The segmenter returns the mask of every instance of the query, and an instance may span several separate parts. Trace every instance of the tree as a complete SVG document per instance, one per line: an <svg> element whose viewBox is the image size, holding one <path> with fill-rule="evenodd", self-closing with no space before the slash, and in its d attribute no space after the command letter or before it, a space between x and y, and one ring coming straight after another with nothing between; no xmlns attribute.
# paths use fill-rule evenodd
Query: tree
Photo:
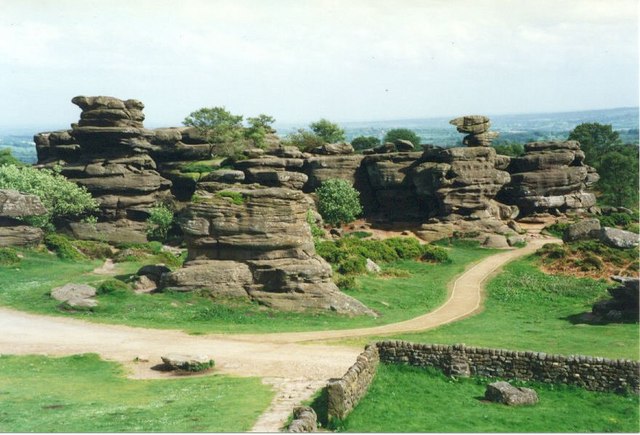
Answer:
<svg viewBox="0 0 640 435"><path fill-rule="evenodd" d="M366 149L373 148L380 145L380 139L372 136L361 136L354 138L351 142L351 144L355 150L361 150Z"/></svg>
<svg viewBox="0 0 640 435"><path fill-rule="evenodd" d="M298 129L296 132L288 135L283 142L286 145L294 146L305 152L312 150L312 149L323 145L325 142L321 137L314 133L308 130L304 129Z"/></svg>
<svg viewBox="0 0 640 435"><path fill-rule="evenodd" d="M25 166L25 164L18 159L12 155L11 149L7 148L3 149L0 149L0 166L4 165Z"/></svg>
<svg viewBox="0 0 640 435"><path fill-rule="evenodd" d="M639 162L638 149L636 145L620 145L612 147L610 151L605 153L599 157L599 163L600 169L598 170L600 177L597 186L601 192L601 201L612 206L622 206L630 208L635 208L638 204L638 196L639 186L638 182L639 172L638 166Z"/></svg>
<svg viewBox="0 0 640 435"><path fill-rule="evenodd" d="M214 155L214 149L218 148L220 154L231 157L237 155L241 149L243 144L241 142L243 138L242 115L233 115L223 107L214 107L210 108L202 108L188 115L183 122L184 125L196 128L198 133L202 135L210 146L210 155Z"/></svg>
<svg viewBox="0 0 640 435"><path fill-rule="evenodd" d="M598 168L599 166L599 158L606 152L609 147L622 144L618 133L613 130L611 125L605 125L598 123L583 123L576 126L570 133L568 139L580 142L581 148L585 155L585 163Z"/></svg>
<svg viewBox="0 0 640 435"><path fill-rule="evenodd" d="M411 130L404 128L396 128L388 131L385 136L383 140L385 142L394 142L399 139L403 140L407 140L414 144L417 148L420 144L421 139L416 133Z"/></svg>
<svg viewBox="0 0 640 435"><path fill-rule="evenodd" d="M35 226L52 228L54 219L78 216L98 209L98 205L86 188L77 185L56 172L46 169L39 170L29 166L19 167L12 165L2 165L0 169L0 189L13 189L26 194L32 194L37 195L49 213L43 216L32 217L25 219Z"/></svg>
<svg viewBox="0 0 640 435"><path fill-rule="evenodd" d="M318 202L318 211L326 222L335 226L351 222L357 218L362 212L362 208L360 201L359 192L350 185L346 180L338 179L329 179L321 184L321 185L316 191Z"/></svg>
<svg viewBox="0 0 640 435"><path fill-rule="evenodd" d="M323 118L318 121L311 124L310 125L311 130L326 143L335 143L340 142L345 140L345 131L336 124L329 121Z"/></svg>
<svg viewBox="0 0 640 435"><path fill-rule="evenodd" d="M275 133L275 129L273 129L271 125L275 122L274 118L268 115L261 114L256 117L251 117L247 118L249 126L245 129L244 134L245 138L251 140L256 147L263 148L265 144L264 140L267 135Z"/></svg>
<svg viewBox="0 0 640 435"><path fill-rule="evenodd" d="M497 154L499 154L513 157L515 156L519 156L523 155L525 151L523 145L519 143L515 142L508 142L504 143L495 143L490 145L495 149Z"/></svg>

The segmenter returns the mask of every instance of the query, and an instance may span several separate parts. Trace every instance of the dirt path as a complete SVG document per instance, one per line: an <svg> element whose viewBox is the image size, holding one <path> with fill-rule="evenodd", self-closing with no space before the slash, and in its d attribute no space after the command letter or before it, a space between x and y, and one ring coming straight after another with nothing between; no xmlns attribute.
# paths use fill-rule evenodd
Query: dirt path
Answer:
<svg viewBox="0 0 640 435"><path fill-rule="evenodd" d="M244 376L258 376L276 389L276 396L270 408L257 422L254 430L262 432L277 431L289 414L293 405L306 399L329 378L341 376L354 362L361 349L352 347L317 344L300 344L306 341L369 336L421 331L452 322L476 313L481 307L483 282L507 262L533 252L543 244L551 241L534 234L527 247L503 252L486 258L469 269L457 278L450 289L450 295L446 303L433 312L403 322L376 327L345 330L292 333L219 335L193 336L176 330L162 330L93 323L76 319L30 314L0 307L0 354L27 354L66 355L90 352L100 354L103 358L123 363L135 378L161 377L169 375L149 369L159 363L161 355L168 353L206 354L215 360L217 373ZM149 362L133 362L137 356Z"/></svg>

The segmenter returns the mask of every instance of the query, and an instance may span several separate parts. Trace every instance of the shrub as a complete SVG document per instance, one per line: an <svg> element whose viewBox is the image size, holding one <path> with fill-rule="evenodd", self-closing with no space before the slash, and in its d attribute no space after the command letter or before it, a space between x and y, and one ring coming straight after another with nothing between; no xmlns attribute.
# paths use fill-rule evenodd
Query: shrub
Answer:
<svg viewBox="0 0 640 435"><path fill-rule="evenodd" d="M347 236L351 237L355 237L359 239L362 239L371 237L373 235L371 232L363 231L355 231L347 234Z"/></svg>
<svg viewBox="0 0 640 435"><path fill-rule="evenodd" d="M360 274L366 272L366 259L359 255L350 255L340 261L338 269L339 272L344 275L355 274Z"/></svg>
<svg viewBox="0 0 640 435"><path fill-rule="evenodd" d="M569 226L572 223L566 222L558 222L551 225L544 227L543 231L544 230L553 236L560 238L562 238L565 231Z"/></svg>
<svg viewBox="0 0 640 435"><path fill-rule="evenodd" d="M355 150L361 150L366 149L373 148L379 145L381 141L377 137L369 136L360 136L355 138L351 142L351 144Z"/></svg>
<svg viewBox="0 0 640 435"><path fill-rule="evenodd" d="M311 232L312 236L314 239L324 237L325 233L323 229L316 223L316 220L312 211L313 210L307 210L306 220L309 225Z"/></svg>
<svg viewBox="0 0 640 435"><path fill-rule="evenodd" d="M397 256L401 259L415 259L420 258L422 251L422 247L418 240L414 238L410 237L394 237L392 238L385 239L383 243L395 250Z"/></svg>
<svg viewBox="0 0 640 435"><path fill-rule="evenodd" d="M439 246L431 245L421 245L422 253L420 259L423 261L427 261L439 263L447 263L451 261L447 251Z"/></svg>
<svg viewBox="0 0 640 435"><path fill-rule="evenodd" d="M333 226L351 222L357 218L362 212L362 207L360 203L359 192L350 185L347 181L340 179L330 179L322 183L322 184L316 191L318 199L318 211L326 222Z"/></svg>
<svg viewBox="0 0 640 435"><path fill-rule="evenodd" d="M625 227L633 223L637 223L637 217L632 214L626 213L610 213L612 214L598 216L598 220L599 220L602 226L613 227Z"/></svg>
<svg viewBox="0 0 640 435"><path fill-rule="evenodd" d="M71 245L78 250L87 257L91 259L100 259L111 258L113 254L111 246L108 243L95 241L83 240L70 240Z"/></svg>
<svg viewBox="0 0 640 435"><path fill-rule="evenodd" d="M0 149L0 166L4 165L25 166L25 164L11 154L11 149L7 148L5 149Z"/></svg>
<svg viewBox="0 0 640 435"><path fill-rule="evenodd" d="M316 253L330 263L337 264L344 258L348 255L347 250L340 248L338 244L331 241L321 241L316 243L315 247Z"/></svg>
<svg viewBox="0 0 640 435"><path fill-rule="evenodd" d="M321 137L310 131L303 129L298 129L296 132L288 135L283 142L283 145L294 146L303 151L309 151L317 147L322 146L325 142Z"/></svg>
<svg viewBox="0 0 640 435"><path fill-rule="evenodd" d="M354 275L344 275L337 273L333 277L334 282L339 289L344 290L354 289L358 286Z"/></svg>
<svg viewBox="0 0 640 435"><path fill-rule="evenodd" d="M231 202L236 205L240 205L244 204L245 199L242 193L233 191L221 191L216 193L216 195L223 198L227 198L231 199Z"/></svg>
<svg viewBox="0 0 640 435"><path fill-rule="evenodd" d="M71 241L66 237L60 234L51 233L45 237L44 242L48 249L56 253L59 258L65 260L83 260L87 258L77 249L73 245Z"/></svg>
<svg viewBox="0 0 640 435"><path fill-rule="evenodd" d="M116 279L109 279L102 282L96 289L96 293L99 295L110 295L127 293L127 292L131 291L131 287L124 282Z"/></svg>
<svg viewBox="0 0 640 435"><path fill-rule="evenodd" d="M15 249L9 247L0 248L0 266L13 266L21 262L21 260L17 253Z"/></svg>
<svg viewBox="0 0 640 435"><path fill-rule="evenodd" d="M420 137L416 133L411 130L404 128L396 128L388 131L384 137L383 142L394 142L399 139L403 140L407 140L414 144L417 148L420 144Z"/></svg>
<svg viewBox="0 0 640 435"><path fill-rule="evenodd" d="M149 217L147 220L147 237L161 240L165 240L173 222L174 214L170 209L163 205L161 205L151 208Z"/></svg>
<svg viewBox="0 0 640 435"><path fill-rule="evenodd" d="M47 210L47 214L43 216L31 217L27 219L32 225L43 227L52 227L53 219L64 217L73 217L97 209L97 203L86 189L71 182L61 175L46 169L39 170L32 167L18 167L13 165L0 166L0 189L13 189L23 193L37 195Z"/></svg>

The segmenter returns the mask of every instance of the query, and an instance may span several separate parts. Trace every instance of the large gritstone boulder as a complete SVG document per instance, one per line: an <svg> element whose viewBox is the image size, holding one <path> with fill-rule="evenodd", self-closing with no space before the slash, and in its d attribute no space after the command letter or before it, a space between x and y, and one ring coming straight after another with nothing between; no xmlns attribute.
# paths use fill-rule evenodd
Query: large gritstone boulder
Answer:
<svg viewBox="0 0 640 435"><path fill-rule="evenodd" d="M525 155L512 158L508 169L511 174L511 181L500 193L498 197L504 203L518 206L522 216L545 213L581 212L595 206L595 197L592 193L586 192L586 188L596 182L599 178L594 169L584 164L584 153L580 150L579 143L575 141L563 142L533 142L525 145Z"/></svg>
<svg viewBox="0 0 640 435"><path fill-rule="evenodd" d="M86 188L96 199L99 205L101 223L125 221L144 222L148 216L150 208L168 197L171 181L160 175L150 152L162 148L155 143L156 135L143 127L143 103L137 100L124 100L103 96L92 97L78 96L71 100L81 109L80 120L67 131L37 134L34 139L38 148L39 163L45 165L61 164L61 173L70 180ZM156 141L170 140L172 131L164 131ZM143 228L137 240L145 240L145 233Z"/></svg>
<svg viewBox="0 0 640 435"><path fill-rule="evenodd" d="M40 243L45 233L39 228L34 227L19 219L27 217L44 215L47 211L37 196L24 194L14 190L0 190L0 247L15 246L32 246Z"/></svg>
<svg viewBox="0 0 640 435"><path fill-rule="evenodd" d="M538 396L535 390L522 387L515 387L509 384L508 382L500 381L488 385L485 394L485 400L493 402L501 403L512 406L527 405L532 405L538 403Z"/></svg>
<svg viewBox="0 0 640 435"><path fill-rule="evenodd" d="M309 226L306 220L308 211L314 206L311 199L301 191L285 188L273 188L257 185L226 184L214 182L202 182L196 192L197 201L189 205L180 220L188 248L188 259L183 268L162 276L161 288L186 291L197 289L206 291L212 296L219 296L248 298L271 307L292 311L311 309L331 310L352 315L373 313L358 301L342 294L331 280L332 273L330 265L316 254Z"/></svg>

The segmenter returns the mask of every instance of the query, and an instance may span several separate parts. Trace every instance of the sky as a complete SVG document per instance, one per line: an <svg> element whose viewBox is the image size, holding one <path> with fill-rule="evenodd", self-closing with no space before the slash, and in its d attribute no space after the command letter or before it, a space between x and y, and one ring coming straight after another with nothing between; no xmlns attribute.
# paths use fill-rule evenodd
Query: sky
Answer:
<svg viewBox="0 0 640 435"><path fill-rule="evenodd" d="M47 126L65 128L79 118L80 110L69 101L76 95L108 95L124 99L133 98L144 101L147 127L178 126L188 114L202 107L224 106L233 113L251 117L264 112L283 122L309 122L323 117L337 122L449 116L468 114L502 114L568 111L637 106L639 101L638 0L107 0L0 0L0 127Z"/></svg>

